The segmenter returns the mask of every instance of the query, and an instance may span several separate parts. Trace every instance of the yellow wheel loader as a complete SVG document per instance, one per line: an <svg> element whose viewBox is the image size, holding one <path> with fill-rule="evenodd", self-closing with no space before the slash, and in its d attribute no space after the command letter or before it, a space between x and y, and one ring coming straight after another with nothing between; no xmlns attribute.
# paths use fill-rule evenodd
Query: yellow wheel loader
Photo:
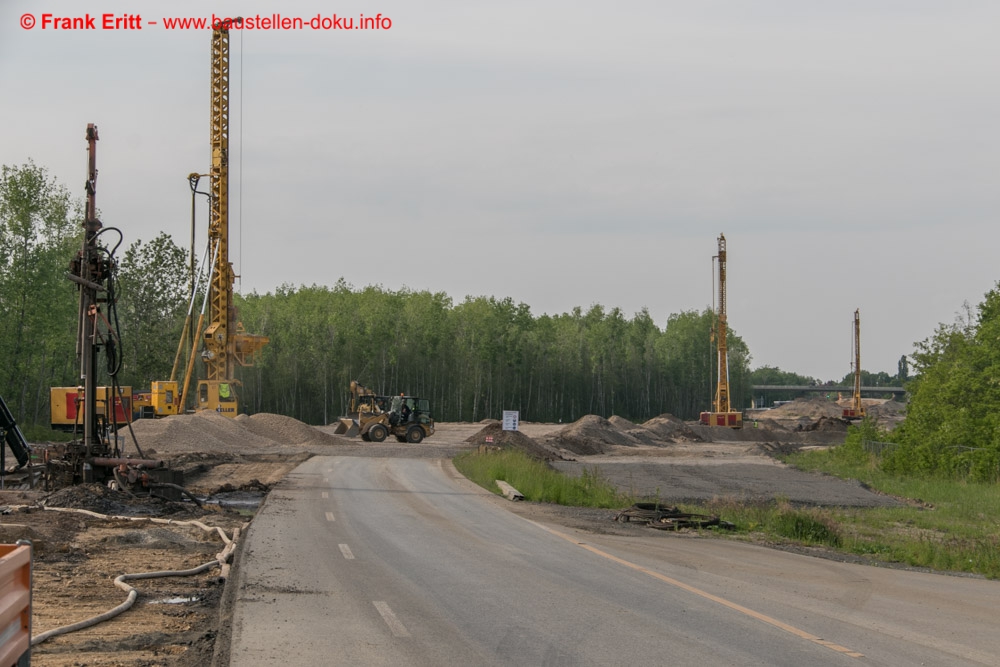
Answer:
<svg viewBox="0 0 1000 667"><path fill-rule="evenodd" d="M356 381L351 381L350 387L351 398L350 403L350 409L347 415L339 419L334 433L351 437L359 435L359 418L362 413L382 412L377 399L384 398L376 396L375 392L360 384Z"/></svg>
<svg viewBox="0 0 1000 667"><path fill-rule="evenodd" d="M430 414L429 400L410 396L401 395L392 399L392 403L388 411L382 409L378 412L361 412L357 420L358 430L363 440L373 442L381 442L391 435L396 437L397 441L416 444L434 433L434 422ZM374 406L378 407L379 403L376 399Z"/></svg>

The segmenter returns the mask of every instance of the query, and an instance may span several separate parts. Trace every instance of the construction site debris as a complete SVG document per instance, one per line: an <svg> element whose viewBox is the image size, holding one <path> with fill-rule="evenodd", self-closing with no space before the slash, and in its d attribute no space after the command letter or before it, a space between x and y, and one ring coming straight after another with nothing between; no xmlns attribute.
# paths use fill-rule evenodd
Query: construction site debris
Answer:
<svg viewBox="0 0 1000 667"><path fill-rule="evenodd" d="M671 507L656 503L636 503L629 508L622 510L615 516L615 520L621 522L644 522L650 527L662 530L677 530L693 528L717 527L727 529L735 528L734 524L726 521L721 521L718 516L697 514L682 512L676 507Z"/></svg>

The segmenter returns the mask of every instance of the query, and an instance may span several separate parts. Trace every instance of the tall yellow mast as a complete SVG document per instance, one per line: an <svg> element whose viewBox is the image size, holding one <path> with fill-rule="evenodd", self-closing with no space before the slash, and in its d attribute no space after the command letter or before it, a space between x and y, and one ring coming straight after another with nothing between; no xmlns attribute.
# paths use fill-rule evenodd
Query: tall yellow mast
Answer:
<svg viewBox="0 0 1000 667"><path fill-rule="evenodd" d="M726 266L727 258L726 241L724 235L720 234L718 241L718 255L714 257L718 263L718 305L715 335L717 346L717 368L716 391L711 412L701 412L700 421L706 425L742 428L742 412L732 412L730 398L727 338L727 317Z"/></svg>
<svg viewBox="0 0 1000 667"><path fill-rule="evenodd" d="M860 419L865 417L865 410L861 398L861 375L860 352L860 318L859 309L856 309L854 316L854 328L853 347L854 357L853 361L854 375L854 384L851 408L843 410L843 417L849 419Z"/></svg>
<svg viewBox="0 0 1000 667"><path fill-rule="evenodd" d="M719 301L717 319L717 360L718 364L717 381L717 387L713 409L718 413L730 413L728 359L727 342L726 338L727 330L726 299L726 243L724 235L720 234L718 241L718 251Z"/></svg>
<svg viewBox="0 0 1000 667"><path fill-rule="evenodd" d="M229 140L229 31L227 25L220 25L212 31L211 54L211 140L212 162L210 174L211 180L211 207L208 231L210 244L216 257L209 285L209 323L204 334L204 350L202 354L206 367L206 380L219 381L232 378L234 374L234 364L228 349L228 338L234 317L232 304L234 275L228 252Z"/></svg>
<svg viewBox="0 0 1000 667"><path fill-rule="evenodd" d="M232 417L236 416L239 408L236 393L235 365L252 366L256 352L269 341L268 337L247 334L239 322L233 300L233 287L236 276L229 258L229 146L230 22L223 21L213 27L211 47L211 140L212 162L210 173L211 183L211 208L208 232L210 245L214 258L208 292L208 324L202 338L204 345L202 355L206 370L206 379L199 382L196 410L213 410Z"/></svg>

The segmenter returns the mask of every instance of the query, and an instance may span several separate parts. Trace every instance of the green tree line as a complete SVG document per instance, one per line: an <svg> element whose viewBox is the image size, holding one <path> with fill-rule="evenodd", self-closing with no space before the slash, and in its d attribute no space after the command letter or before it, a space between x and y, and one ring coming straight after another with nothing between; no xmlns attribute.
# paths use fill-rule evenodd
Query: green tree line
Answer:
<svg viewBox="0 0 1000 667"><path fill-rule="evenodd" d="M335 286L285 287L264 295L253 294L240 300L240 316L248 330L270 337L257 366L243 373L244 393L253 410L283 413L311 422L328 422L347 411L349 382L354 379L382 394L400 392L430 398L435 417L449 421L472 421L499 417L503 409L517 410L528 421L572 421L587 413L641 419L667 412L690 418L709 407L715 356L710 333L714 318L710 311L673 314L661 331L645 309L628 319L621 311L597 305L558 315L533 316L526 304L493 297L468 297L456 305L446 294L404 289L395 291L376 286L355 289L341 279ZM734 401L739 405L749 397L749 353L743 341L732 333L729 364Z"/></svg>

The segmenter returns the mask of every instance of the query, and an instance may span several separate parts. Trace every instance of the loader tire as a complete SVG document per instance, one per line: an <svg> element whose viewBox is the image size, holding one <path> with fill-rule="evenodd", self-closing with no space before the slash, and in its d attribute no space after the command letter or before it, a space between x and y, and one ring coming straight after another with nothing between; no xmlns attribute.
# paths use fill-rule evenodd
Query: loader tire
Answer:
<svg viewBox="0 0 1000 667"><path fill-rule="evenodd" d="M421 442L424 436L422 428L418 426L412 426L406 433L406 441L413 444L417 444Z"/></svg>
<svg viewBox="0 0 1000 667"><path fill-rule="evenodd" d="M368 431L368 435L371 441L376 442L382 442L386 439L388 432L384 426L380 424L376 424Z"/></svg>

